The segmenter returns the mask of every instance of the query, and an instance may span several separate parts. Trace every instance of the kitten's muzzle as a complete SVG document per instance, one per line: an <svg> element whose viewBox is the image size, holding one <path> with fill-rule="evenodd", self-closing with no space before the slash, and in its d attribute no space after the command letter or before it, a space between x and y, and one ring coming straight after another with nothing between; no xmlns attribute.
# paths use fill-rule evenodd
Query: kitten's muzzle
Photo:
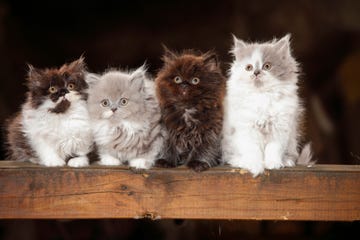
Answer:
<svg viewBox="0 0 360 240"><path fill-rule="evenodd" d="M185 82L183 83L181 83L180 86L182 89L185 89L189 87L189 84Z"/></svg>
<svg viewBox="0 0 360 240"><path fill-rule="evenodd" d="M180 86L182 95L186 95L188 91L189 87L189 84L187 83L184 83L180 84Z"/></svg>
<svg viewBox="0 0 360 240"><path fill-rule="evenodd" d="M110 108L112 112L117 112L115 111L119 108L117 106L113 105L112 104Z"/></svg>
<svg viewBox="0 0 360 240"><path fill-rule="evenodd" d="M69 94L69 91L65 88L61 88L63 89L60 89L58 93L59 97L65 96L68 92Z"/></svg>

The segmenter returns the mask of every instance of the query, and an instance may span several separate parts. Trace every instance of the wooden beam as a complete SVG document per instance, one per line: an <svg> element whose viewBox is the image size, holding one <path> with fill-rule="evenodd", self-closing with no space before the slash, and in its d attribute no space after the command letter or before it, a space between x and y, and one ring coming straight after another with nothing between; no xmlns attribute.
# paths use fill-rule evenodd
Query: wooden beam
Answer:
<svg viewBox="0 0 360 240"><path fill-rule="evenodd" d="M135 173L123 167L106 167L95 165L85 168L78 169L65 167L57 168L46 168L28 163L0 161L0 219L71 219L94 218L144 218L159 219L168 218L191 219L245 219L268 220L318 220L349 221L360 220L360 165L316 165L312 168L300 167L288 168L280 170L267 171L264 175L254 178L244 171L223 167L216 168L200 173L196 173L185 168L169 169L154 169L141 173Z"/></svg>

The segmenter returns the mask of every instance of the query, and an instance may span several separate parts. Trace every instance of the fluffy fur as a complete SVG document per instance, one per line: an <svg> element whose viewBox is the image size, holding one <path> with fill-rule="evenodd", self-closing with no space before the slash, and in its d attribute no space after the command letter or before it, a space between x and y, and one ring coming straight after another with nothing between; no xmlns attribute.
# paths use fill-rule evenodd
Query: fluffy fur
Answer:
<svg viewBox="0 0 360 240"><path fill-rule="evenodd" d="M303 119L304 110L298 96L298 64L291 54L290 43L290 35L286 35L282 39L264 43L247 43L234 37L234 47L232 51L235 58L230 71L230 77L227 83L227 95L225 101L225 109L223 147L224 160L232 166L247 169L255 176L261 173L266 169L278 169L285 166L294 166L299 157L298 148L298 141L302 134L299 129L299 125ZM301 164L309 164L311 156L310 146L306 146L301 155Z"/></svg>
<svg viewBox="0 0 360 240"><path fill-rule="evenodd" d="M92 126L95 142L97 146L100 158L100 163L104 165L119 165L128 162L130 167L138 169L147 169L154 165L155 160L159 155L163 146L164 132L160 120L161 118L159 106L155 96L154 87L154 82L147 78L145 67L141 67L133 72L113 71L109 71L101 76L97 76L91 73L86 77L91 84L88 105L91 118Z"/></svg>
<svg viewBox="0 0 360 240"><path fill-rule="evenodd" d="M219 164L221 157L221 136L223 117L223 102L225 91L225 79L222 74L215 54L211 52L203 54L196 54L192 51L187 51L178 55L165 48L165 53L163 57L164 64L163 68L159 71L156 80L157 94L160 104L163 120L169 135L165 157L158 165L168 167L174 167L178 165L184 164L196 171L202 171Z"/></svg>
<svg viewBox="0 0 360 240"><path fill-rule="evenodd" d="M47 166L62 166L66 164L73 167L79 167L88 165L89 161L87 155L91 150L93 143L88 112L86 104L88 84L84 80L85 70L84 58L81 58L71 63L63 65L59 70L55 68L42 70L29 66L27 81L28 90L26 101L23 105L20 112L10 122L7 129L7 139L9 146L9 157L14 160L23 161L29 161Z"/></svg>

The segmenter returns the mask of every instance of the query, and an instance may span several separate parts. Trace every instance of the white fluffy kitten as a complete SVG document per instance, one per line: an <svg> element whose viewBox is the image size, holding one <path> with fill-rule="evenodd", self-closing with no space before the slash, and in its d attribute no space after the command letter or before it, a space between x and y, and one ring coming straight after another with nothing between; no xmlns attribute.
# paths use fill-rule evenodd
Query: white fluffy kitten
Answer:
<svg viewBox="0 0 360 240"><path fill-rule="evenodd" d="M290 35L286 35L282 39L264 43L247 43L234 37L234 47L232 51L235 58L230 71L230 77L227 83L227 94L225 100L225 109L223 139L223 159L232 166L247 169L255 176L261 173L266 169L278 169L285 166L294 166L296 162L307 165L311 158L310 145L304 147L300 157L298 150L298 140L301 135L299 131L299 124L302 120L304 110L298 96L298 64L291 54L290 43Z"/></svg>
<svg viewBox="0 0 360 240"><path fill-rule="evenodd" d="M80 59L58 69L46 69L44 70L36 69L31 66L28 75L28 88L27 99L20 112L10 123L8 127L8 134L9 154L12 159L22 161L27 161L27 160L47 166L62 166L66 164L73 167L79 167L88 165L89 161L87 155L92 149L93 142L89 116L86 102L88 86L84 79L85 71L85 64L82 57Z"/></svg>
<svg viewBox="0 0 360 240"><path fill-rule="evenodd" d="M153 166L163 146L164 133L160 122L161 116L159 106L155 94L154 83L146 77L146 70L143 66L133 72L113 71L107 72L101 76L90 74L87 76L88 81L93 82L91 85L88 104L91 117L93 133L100 157L100 164L107 165L119 165L128 162L129 166L138 169L147 169Z"/></svg>

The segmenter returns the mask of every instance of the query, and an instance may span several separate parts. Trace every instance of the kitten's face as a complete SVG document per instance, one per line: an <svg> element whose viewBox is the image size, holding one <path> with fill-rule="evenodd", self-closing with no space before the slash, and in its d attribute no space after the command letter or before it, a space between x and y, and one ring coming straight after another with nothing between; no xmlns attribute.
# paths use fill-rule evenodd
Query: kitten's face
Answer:
<svg viewBox="0 0 360 240"><path fill-rule="evenodd" d="M80 59L68 64L63 65L61 68L43 69L45 70L37 69L31 66L28 73L28 85L30 92L32 106L36 108L43 104L48 104L50 112L54 110L57 113L65 112L72 102L82 99L86 100L87 96L86 92L88 85L85 81L84 76L86 68L82 57Z"/></svg>
<svg viewBox="0 0 360 240"><path fill-rule="evenodd" d="M296 60L291 56L289 42L289 37L288 35L276 42L257 44L248 44L235 38L235 45L233 52L236 58L233 68L235 68L242 80L259 88L269 86L271 86L296 80L298 70Z"/></svg>
<svg viewBox="0 0 360 240"><path fill-rule="evenodd" d="M175 102L192 101L200 99L208 94L218 91L220 85L224 82L215 54L209 53L200 56L190 53L186 53L178 56L171 52L167 52L163 58L164 62L164 67L159 72L156 81L158 94L161 101Z"/></svg>
<svg viewBox="0 0 360 240"><path fill-rule="evenodd" d="M118 71L112 71L108 72L103 75L98 77L98 79L90 88L88 103L89 111L92 118L98 120L103 119L108 120L114 123L118 123L124 120L136 120L140 117L141 119L141 112L145 111L145 96L144 92L145 70L140 68L131 74Z"/></svg>

